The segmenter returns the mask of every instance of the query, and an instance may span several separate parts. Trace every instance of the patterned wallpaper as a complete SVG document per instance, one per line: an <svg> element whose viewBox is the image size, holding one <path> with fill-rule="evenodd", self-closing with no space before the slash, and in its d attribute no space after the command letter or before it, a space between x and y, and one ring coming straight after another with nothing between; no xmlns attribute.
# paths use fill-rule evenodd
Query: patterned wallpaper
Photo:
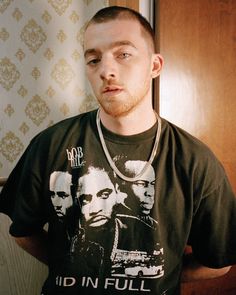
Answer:
<svg viewBox="0 0 236 295"><path fill-rule="evenodd" d="M97 105L85 77L82 47L82 37L85 24L98 9L108 5L108 1L98 0L0 0L0 177L7 177L33 136L47 127L65 118L96 107Z"/></svg>

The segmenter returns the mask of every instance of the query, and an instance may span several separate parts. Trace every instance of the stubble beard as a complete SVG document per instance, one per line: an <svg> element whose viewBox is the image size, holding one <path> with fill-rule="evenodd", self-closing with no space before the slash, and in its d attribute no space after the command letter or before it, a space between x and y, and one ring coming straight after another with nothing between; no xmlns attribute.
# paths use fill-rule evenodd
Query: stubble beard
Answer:
<svg viewBox="0 0 236 295"><path fill-rule="evenodd" d="M105 112L109 115L113 117L120 117L125 116L132 112L133 109L139 104L139 100L135 100L134 102L132 97L132 104L130 103L124 102L118 101L120 102L114 101L110 101L103 102L105 101L100 101L100 103Z"/></svg>
<svg viewBox="0 0 236 295"><path fill-rule="evenodd" d="M119 99L114 97L112 97L108 99L103 99L102 97L98 100L104 111L109 115L116 118L117 117L122 117L126 116L136 109L143 100L148 93L149 89L148 81L146 81L143 92L140 95L136 96L131 96L128 92L123 99Z"/></svg>

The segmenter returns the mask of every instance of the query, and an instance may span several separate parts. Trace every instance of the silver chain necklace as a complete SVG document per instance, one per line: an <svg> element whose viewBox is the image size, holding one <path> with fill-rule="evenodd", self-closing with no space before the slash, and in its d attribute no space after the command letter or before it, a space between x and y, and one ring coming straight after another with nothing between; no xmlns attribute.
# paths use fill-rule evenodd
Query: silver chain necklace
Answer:
<svg viewBox="0 0 236 295"><path fill-rule="evenodd" d="M103 135L101 127L100 118L100 110L97 111L96 121L98 132L102 147L108 161L108 162L115 173L122 179L129 182L133 182L141 178L141 177L147 170L151 165L157 152L160 137L161 133L161 120L159 116L155 113L157 118L158 124L155 141L153 147L151 154L149 159L139 174L134 177L128 177L119 171L111 157L106 145Z"/></svg>

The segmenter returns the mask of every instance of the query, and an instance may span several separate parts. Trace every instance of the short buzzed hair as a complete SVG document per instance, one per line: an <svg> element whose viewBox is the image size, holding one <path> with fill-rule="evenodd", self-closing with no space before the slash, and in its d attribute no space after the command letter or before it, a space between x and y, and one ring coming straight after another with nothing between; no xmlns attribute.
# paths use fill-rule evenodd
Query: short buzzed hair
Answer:
<svg viewBox="0 0 236 295"><path fill-rule="evenodd" d="M110 6L104 8L100 10L92 17L87 26L87 27L91 24L98 23L102 23L118 19L132 19L137 21L140 25L143 33L149 40L151 45L151 49L155 52L155 34L150 24L146 19L146 18L136 11L132 9L126 7L116 6Z"/></svg>

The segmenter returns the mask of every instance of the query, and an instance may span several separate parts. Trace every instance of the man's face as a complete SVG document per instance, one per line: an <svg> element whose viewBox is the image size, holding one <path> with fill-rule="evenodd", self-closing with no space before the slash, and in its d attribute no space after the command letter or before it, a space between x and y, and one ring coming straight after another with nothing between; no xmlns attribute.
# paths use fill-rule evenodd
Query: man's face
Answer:
<svg viewBox="0 0 236 295"><path fill-rule="evenodd" d="M116 203L116 193L115 188L106 172L101 170L95 169L91 169L89 173L80 178L79 179L79 185L78 194L79 201L81 205L81 209L86 227L92 227L94 228L99 227L107 223L111 219L113 208Z"/></svg>
<svg viewBox="0 0 236 295"><path fill-rule="evenodd" d="M50 187L51 195L51 200L57 215L61 218L65 216L66 214L67 209L71 207L73 202L72 201L72 197L70 194L69 184L64 183L60 182L63 180L60 178L58 178L55 182L54 186L52 187Z"/></svg>
<svg viewBox="0 0 236 295"><path fill-rule="evenodd" d="M153 60L153 56L150 44L144 36L141 30L140 25L136 20L124 20L120 19L103 23L89 25L85 33L84 40L84 49L87 75L96 97L101 105L103 110L110 115L115 116L121 116L127 114L142 102L150 100Z"/></svg>
<svg viewBox="0 0 236 295"><path fill-rule="evenodd" d="M131 188L134 194L134 195L138 200L140 205L141 213L146 215L149 214L154 204L154 200L155 188L154 189L155 183L155 174L153 168L147 171L140 179L132 183Z"/></svg>

